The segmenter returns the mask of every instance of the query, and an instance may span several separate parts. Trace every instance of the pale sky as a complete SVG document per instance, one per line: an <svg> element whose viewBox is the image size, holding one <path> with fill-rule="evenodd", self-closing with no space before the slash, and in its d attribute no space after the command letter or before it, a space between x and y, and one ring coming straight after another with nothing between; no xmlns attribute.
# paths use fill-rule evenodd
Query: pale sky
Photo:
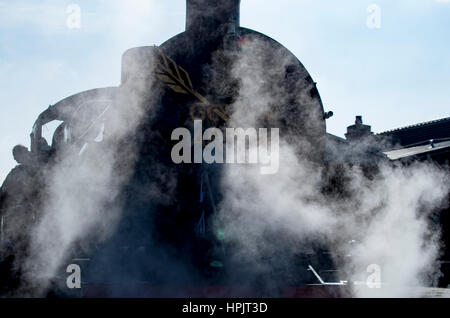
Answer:
<svg viewBox="0 0 450 318"><path fill-rule="evenodd" d="M241 25L265 33L281 43L294 53L306 67L316 82L326 110L333 110L336 115L327 122L327 131L342 137L347 126L353 123L355 115L362 115L365 123L370 124L375 132L450 116L450 0L348 0L344 1L328 0L242 0ZM159 44L185 29L185 0L4 0L0 1L0 183L15 164L11 154L12 147L17 144L29 145L29 135L36 117L49 105L75 93L94 88L120 85L121 54L130 47ZM72 11L67 10L72 3L81 9L81 28L69 28L68 19ZM373 8L380 9L380 20L367 19L374 16Z"/></svg>

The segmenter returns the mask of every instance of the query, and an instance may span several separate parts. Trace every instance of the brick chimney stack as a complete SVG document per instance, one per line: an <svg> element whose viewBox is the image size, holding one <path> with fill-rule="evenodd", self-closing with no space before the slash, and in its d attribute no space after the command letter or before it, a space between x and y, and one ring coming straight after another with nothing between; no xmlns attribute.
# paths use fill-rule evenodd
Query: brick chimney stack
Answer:
<svg viewBox="0 0 450 318"><path fill-rule="evenodd" d="M371 126L363 124L362 116L356 116L355 124L348 127L347 128L347 132L345 135L346 139L351 142L356 141L360 141L369 136L374 135L371 131Z"/></svg>

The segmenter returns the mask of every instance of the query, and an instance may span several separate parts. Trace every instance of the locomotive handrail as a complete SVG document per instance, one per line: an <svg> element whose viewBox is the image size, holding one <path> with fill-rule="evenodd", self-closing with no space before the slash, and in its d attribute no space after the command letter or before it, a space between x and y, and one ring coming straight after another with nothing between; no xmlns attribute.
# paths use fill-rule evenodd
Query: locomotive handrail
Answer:
<svg viewBox="0 0 450 318"><path fill-rule="evenodd" d="M73 121L80 109L89 102L95 102L103 100L113 101L117 88L118 87L109 87L105 88L101 88L90 90L73 95L64 99L53 105L51 105L43 112L39 115L33 126L32 133L30 134L31 144L31 153L38 156L41 150L42 136L42 127L47 124L55 120L61 120L64 122L68 122ZM108 106L94 121L98 120L102 116L104 115L109 108ZM92 122L84 133L78 137L82 138L92 126ZM103 98L107 96L109 98Z"/></svg>

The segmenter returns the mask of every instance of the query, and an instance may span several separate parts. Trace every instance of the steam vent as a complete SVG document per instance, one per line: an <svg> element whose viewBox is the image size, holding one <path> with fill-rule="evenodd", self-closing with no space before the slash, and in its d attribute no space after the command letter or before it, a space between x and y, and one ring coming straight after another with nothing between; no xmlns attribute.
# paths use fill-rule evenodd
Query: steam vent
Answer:
<svg viewBox="0 0 450 318"><path fill-rule="evenodd" d="M186 0L186 30L158 46L131 48L122 55L121 86L94 89L73 95L54 104L40 114L32 130L30 147L16 146L14 156L19 165L8 175L2 188L1 206L2 264L0 294L11 295L23 292L32 296L85 297L294 297L311 296L330 297L351 295L344 268L348 269L344 252L336 256L333 248L342 241L351 242L356 237L338 237L332 241L309 225L311 217L293 217L287 211L347 201L348 191L344 166L360 166L365 177L374 179L380 161L389 165L388 148L381 147L380 136L372 134L360 117L349 131L349 141L327 134L325 122L333 113L325 113L316 84L304 66L290 51L268 36L240 26L240 0ZM265 131L270 155L266 162L251 162L252 152L240 156L240 151L250 148L253 140L262 141ZM81 270L81 286L67 289L67 275L70 264ZM42 138L42 127L55 120L62 121L50 141ZM273 187L282 180L287 186L274 196L273 191L263 192L259 185ZM248 132L242 142L227 130ZM332 227L335 223L317 218L316 224ZM282 163L286 162L300 162L287 172ZM290 187L307 188L287 196ZM292 235L298 228L310 234L304 236ZM286 149L290 150L275 158L278 149ZM364 138L356 136L362 126Z"/></svg>

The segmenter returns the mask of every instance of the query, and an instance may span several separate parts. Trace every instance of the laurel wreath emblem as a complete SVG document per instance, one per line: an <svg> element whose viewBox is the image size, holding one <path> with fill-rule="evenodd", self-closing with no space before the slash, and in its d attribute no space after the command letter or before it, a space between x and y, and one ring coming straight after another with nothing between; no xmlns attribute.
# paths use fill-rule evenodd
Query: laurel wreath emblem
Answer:
<svg viewBox="0 0 450 318"><path fill-rule="evenodd" d="M191 81L189 73L172 59L165 54L158 46L155 46L158 57L158 61L155 68L155 74L158 79L169 87L174 93L189 95L200 102L193 105L197 107L200 105L207 108L208 117L213 120L214 116L213 117L212 112L225 121L229 121L229 116L221 109L220 105L214 104L195 90ZM194 108L192 108L190 113L193 118L195 117L194 113Z"/></svg>

